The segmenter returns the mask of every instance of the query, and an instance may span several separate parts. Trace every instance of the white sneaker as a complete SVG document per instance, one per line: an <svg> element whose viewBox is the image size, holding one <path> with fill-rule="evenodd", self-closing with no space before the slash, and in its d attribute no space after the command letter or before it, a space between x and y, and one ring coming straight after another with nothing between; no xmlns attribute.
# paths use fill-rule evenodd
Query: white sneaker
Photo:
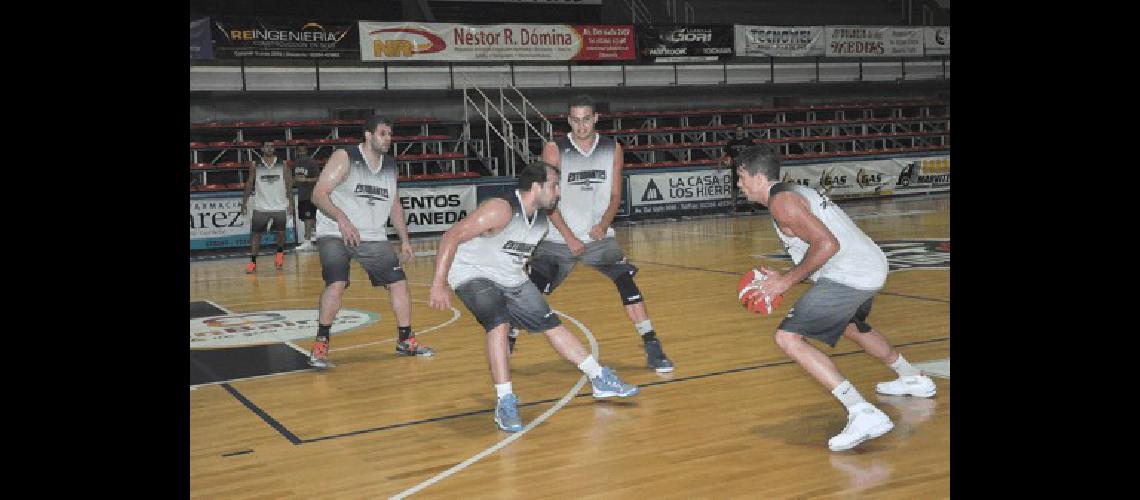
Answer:
<svg viewBox="0 0 1140 500"><path fill-rule="evenodd" d="M850 411L847 425L841 433L831 438L828 443L830 450L835 451L842 451L851 449L867 440L879 437L893 429L894 425L887 415L869 403L864 402L854 406Z"/></svg>
<svg viewBox="0 0 1140 500"><path fill-rule="evenodd" d="M316 249L312 242L308 240L294 248L295 251L300 252L308 252L315 251Z"/></svg>
<svg viewBox="0 0 1140 500"><path fill-rule="evenodd" d="M911 376L901 377L892 381L880 383L876 385L876 390L879 394L897 396L905 395L930 398L936 394L936 386L932 379L923 375L915 375Z"/></svg>

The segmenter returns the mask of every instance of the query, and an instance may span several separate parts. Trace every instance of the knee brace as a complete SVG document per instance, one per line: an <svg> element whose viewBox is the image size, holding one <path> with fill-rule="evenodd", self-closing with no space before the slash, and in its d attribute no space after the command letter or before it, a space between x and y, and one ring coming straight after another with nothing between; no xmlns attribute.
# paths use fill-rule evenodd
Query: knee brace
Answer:
<svg viewBox="0 0 1140 500"><path fill-rule="evenodd" d="M635 272L625 273L615 276L613 280L621 296L623 305L629 305L638 303L643 301L641 293L632 279Z"/></svg>

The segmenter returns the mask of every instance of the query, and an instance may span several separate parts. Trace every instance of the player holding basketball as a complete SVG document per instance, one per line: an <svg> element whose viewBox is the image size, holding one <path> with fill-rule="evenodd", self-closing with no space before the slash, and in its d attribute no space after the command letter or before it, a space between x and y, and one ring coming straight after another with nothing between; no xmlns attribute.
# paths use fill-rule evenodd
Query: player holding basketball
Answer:
<svg viewBox="0 0 1140 500"><path fill-rule="evenodd" d="M866 322L874 296L884 284L888 270L888 261L878 246L833 202L809 188L780 181L781 159L776 152L764 146L754 146L743 151L735 160L741 188L749 200L767 206L771 213L776 232L796 265L784 274L761 268L767 278L759 283L759 291L771 297L780 296L793 285L809 277L815 283L791 308L775 333L776 344L830 391L848 410L848 422L842 432L829 440L829 448L834 451L848 450L867 440L882 436L894 427L888 416L866 401L824 353L804 340L810 338L835 346L841 336L846 336L896 372L900 378L875 386L879 394L933 397L936 391L934 382L908 363L904 357L890 345L889 341Z"/></svg>
<svg viewBox="0 0 1140 500"><path fill-rule="evenodd" d="M611 279L619 292L627 315L642 338L648 367L660 373L672 372L675 366L666 356L648 315L642 294L633 279L638 269L627 261L614 237L614 231L610 226L619 208L622 190L623 155L621 146L613 139L600 136L594 129L598 118L591 99L585 95L572 98L569 104L568 119L572 132L544 145L542 161L560 168L561 199L557 208L549 214L554 228L534 252L529 271L530 278L543 293L549 294L565 280L578 261L584 262Z"/></svg>
<svg viewBox="0 0 1140 500"><path fill-rule="evenodd" d="M543 332L554 349L563 357L577 366L591 381L594 398L629 397L638 393L638 386L623 383L610 368L601 366L577 338L565 328L523 270L527 258L548 230L547 210L556 204L559 195L558 174L555 168L541 162L533 162L520 170L517 190L504 198L493 198L484 202L471 214L451 227L441 238L436 258L435 274L430 291L430 306L439 309L450 308L449 285L486 331L485 345L492 378L498 398L494 419L499 428L508 432L523 430L511 381L507 340L508 330L513 323L533 332Z"/></svg>
<svg viewBox="0 0 1140 500"><path fill-rule="evenodd" d="M388 240L386 226L389 216L401 242L401 257L410 262L414 257L397 188L397 162L389 152L392 134L392 122L385 117L373 116L366 121L364 128L364 142L354 147L336 150L329 158L313 190L312 200L318 208L316 234L322 273L326 286L320 297L317 335L310 357L310 365L321 369L330 367L327 356L331 326L340 308L342 297L349 284L350 259L356 259L366 271L372 286L384 286L389 293L398 328L398 338L395 349L397 355L412 356L430 356L434 354L431 348L418 343L411 329L411 306L406 277L399 260Z"/></svg>

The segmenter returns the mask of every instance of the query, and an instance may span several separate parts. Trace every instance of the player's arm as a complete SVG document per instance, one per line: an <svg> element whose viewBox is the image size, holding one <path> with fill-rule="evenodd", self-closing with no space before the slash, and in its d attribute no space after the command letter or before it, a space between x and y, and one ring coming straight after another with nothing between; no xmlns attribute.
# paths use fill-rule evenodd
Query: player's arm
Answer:
<svg viewBox="0 0 1140 500"><path fill-rule="evenodd" d="M401 251L402 257L406 260L410 260L414 258L414 253L409 240L409 235L398 189L397 189L393 201L391 212L390 219L401 241Z"/></svg>
<svg viewBox="0 0 1140 500"><path fill-rule="evenodd" d="M768 274L779 279L766 280L766 285L761 286L761 290L770 295L779 295L795 284L805 279L821 267L840 250L840 244L832 232L811 212L806 200L794 193L784 192L776 195L770 201L770 211L777 224L791 234L806 242L809 246L802 261L782 276L772 271Z"/></svg>
<svg viewBox="0 0 1140 500"><path fill-rule="evenodd" d="M251 163L243 192L242 199L240 206L240 211L245 214L248 199L252 191L254 183L256 179L256 163Z"/></svg>
<svg viewBox="0 0 1140 500"><path fill-rule="evenodd" d="M438 309L450 308L450 297L447 286L447 276L454 259L455 253L459 245L480 235L499 232L510 223L512 212L509 202L500 198L493 198L480 205L469 215L455 224L444 233L439 242L435 262L435 271L430 292L429 306Z"/></svg>
<svg viewBox="0 0 1140 500"><path fill-rule="evenodd" d="M290 215L295 214L293 203L293 195L294 183L291 168L287 168L283 164L282 168L286 190L285 190L288 206L288 212Z"/></svg>
<svg viewBox="0 0 1140 500"><path fill-rule="evenodd" d="M336 150L329 159L314 188L310 199L318 209L328 217L336 222L342 237L347 245L353 246L359 243L359 233L343 211L334 204L331 199L331 191L346 180L350 169L348 154L345 150Z"/></svg>
<svg viewBox="0 0 1140 500"><path fill-rule="evenodd" d="M610 226L620 206L623 180L622 174L624 163L623 151L620 143L615 142L615 148L612 172L612 187L610 197L609 204L600 221L590 232L591 237L595 240L600 240L605 237L607 230Z"/></svg>
<svg viewBox="0 0 1140 500"><path fill-rule="evenodd" d="M574 235L560 214L560 206L549 212L548 217L551 223L567 242L576 241L581 244ZM544 146L541 159L549 165L560 166L560 154L557 144L553 142L547 142Z"/></svg>

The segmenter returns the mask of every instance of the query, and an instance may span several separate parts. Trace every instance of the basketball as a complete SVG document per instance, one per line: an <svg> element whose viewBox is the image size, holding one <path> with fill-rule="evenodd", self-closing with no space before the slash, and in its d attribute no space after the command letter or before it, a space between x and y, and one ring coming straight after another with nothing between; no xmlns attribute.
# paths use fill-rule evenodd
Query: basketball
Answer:
<svg viewBox="0 0 1140 500"><path fill-rule="evenodd" d="M757 313L763 315L768 315L779 306L782 299L782 294L775 297L770 297L762 293L758 290L759 284L768 277L758 269L754 268L745 273L740 280L738 284L738 299L745 308L751 312Z"/></svg>

